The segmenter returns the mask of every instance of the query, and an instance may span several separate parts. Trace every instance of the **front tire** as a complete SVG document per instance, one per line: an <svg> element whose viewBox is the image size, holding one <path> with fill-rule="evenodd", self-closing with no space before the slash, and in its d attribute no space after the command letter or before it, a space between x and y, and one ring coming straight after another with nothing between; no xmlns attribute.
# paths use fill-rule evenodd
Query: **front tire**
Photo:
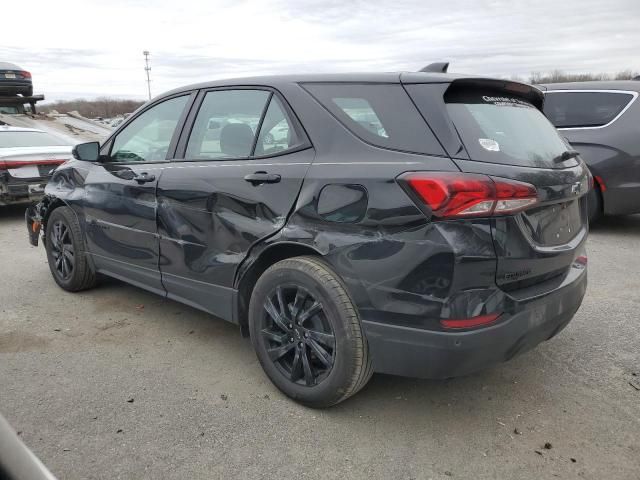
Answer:
<svg viewBox="0 0 640 480"><path fill-rule="evenodd" d="M93 287L96 282L96 275L86 256L82 231L73 211L67 207L59 207L54 210L49 217L46 224L45 243L49 268L56 283L65 290L75 292Z"/></svg>
<svg viewBox="0 0 640 480"><path fill-rule="evenodd" d="M287 396L307 406L318 408L328 407L343 401L360 390L371 377L372 371L368 347L357 311L342 281L329 265L317 258L304 256L288 259L278 262L265 271L256 284L251 297L249 311L249 325L252 342L259 360L268 377Z"/></svg>

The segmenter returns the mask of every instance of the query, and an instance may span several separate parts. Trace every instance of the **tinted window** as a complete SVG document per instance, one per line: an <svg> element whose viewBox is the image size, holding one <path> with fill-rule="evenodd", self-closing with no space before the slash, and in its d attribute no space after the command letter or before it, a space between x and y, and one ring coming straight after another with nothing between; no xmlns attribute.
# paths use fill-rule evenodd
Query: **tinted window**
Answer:
<svg viewBox="0 0 640 480"><path fill-rule="evenodd" d="M288 117L279 99L274 95L271 100L268 108L262 123L254 155L259 156L270 155L279 153L301 145L300 137L296 131L294 124Z"/></svg>
<svg viewBox="0 0 640 480"><path fill-rule="evenodd" d="M443 155L442 149L400 84L356 84L342 83L340 84L305 84L304 87L347 128L364 141L377 146L411 152Z"/></svg>
<svg viewBox="0 0 640 480"><path fill-rule="evenodd" d="M0 131L0 148L11 147L29 147L52 146L68 146L70 143L43 132L23 131Z"/></svg>
<svg viewBox="0 0 640 480"><path fill-rule="evenodd" d="M149 162L165 160L167 155L170 143L189 96L182 96L167 100L150 108L138 116L115 137L110 157L111 162Z"/></svg>
<svg viewBox="0 0 640 480"><path fill-rule="evenodd" d="M207 93L198 112L187 146L186 159L193 160L208 160L242 158L250 157L258 126L270 95L269 91L244 89L246 90L226 90L212 91Z"/></svg>
<svg viewBox="0 0 640 480"><path fill-rule="evenodd" d="M552 160L568 149L567 145L543 113L525 100L502 91L471 90L465 89L445 93L445 100L448 113L461 137L471 159L495 163L552 168L564 166Z"/></svg>
<svg viewBox="0 0 640 480"><path fill-rule="evenodd" d="M552 92L545 94L544 112L554 125L559 128L584 127L592 127L605 125L612 121L629 103L633 99L633 95L625 93L599 92Z"/></svg>

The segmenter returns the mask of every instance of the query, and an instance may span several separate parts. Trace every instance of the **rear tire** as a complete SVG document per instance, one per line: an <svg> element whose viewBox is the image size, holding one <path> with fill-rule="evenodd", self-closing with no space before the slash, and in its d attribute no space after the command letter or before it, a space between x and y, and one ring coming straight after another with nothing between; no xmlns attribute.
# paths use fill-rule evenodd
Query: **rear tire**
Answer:
<svg viewBox="0 0 640 480"><path fill-rule="evenodd" d="M603 215L603 205L602 194L600 189L597 185L589 191L587 199L589 223L594 223L600 219Z"/></svg>
<svg viewBox="0 0 640 480"><path fill-rule="evenodd" d="M357 311L342 281L326 262L314 257L303 256L284 260L270 266L258 280L252 293L249 309L249 326L252 343L264 371L274 384L287 396L309 407L320 408L328 407L343 401L360 390L370 379L372 370L368 347Z"/></svg>
<svg viewBox="0 0 640 480"><path fill-rule="evenodd" d="M80 226L74 213L69 207L59 207L54 210L49 217L46 224L45 244L50 271L57 284L66 291L75 292L91 288L96 285L96 275L87 257L83 235Z"/></svg>

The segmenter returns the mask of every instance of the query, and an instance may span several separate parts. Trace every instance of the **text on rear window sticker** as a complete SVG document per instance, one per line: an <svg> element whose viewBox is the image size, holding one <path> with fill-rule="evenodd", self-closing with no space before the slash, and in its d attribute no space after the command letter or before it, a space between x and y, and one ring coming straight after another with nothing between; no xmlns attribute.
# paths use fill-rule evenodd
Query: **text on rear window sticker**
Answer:
<svg viewBox="0 0 640 480"><path fill-rule="evenodd" d="M516 98L506 97L482 96L482 98L485 102L490 103L497 106L506 106L525 107L534 108L533 105L525 101Z"/></svg>

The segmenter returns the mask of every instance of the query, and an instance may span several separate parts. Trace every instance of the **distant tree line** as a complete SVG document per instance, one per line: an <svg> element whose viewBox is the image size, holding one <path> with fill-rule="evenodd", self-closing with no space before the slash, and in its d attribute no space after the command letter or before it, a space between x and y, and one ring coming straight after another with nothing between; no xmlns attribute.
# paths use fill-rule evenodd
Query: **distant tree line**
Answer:
<svg viewBox="0 0 640 480"><path fill-rule="evenodd" d="M59 113L67 113L72 111L76 111L81 115L88 118L97 118L95 117L110 118L132 112L144 103L143 101L105 97L100 97L93 100L80 99L43 104L39 107L39 111L49 113L55 110Z"/></svg>
<svg viewBox="0 0 640 480"><path fill-rule="evenodd" d="M599 73L580 73L576 74L566 73L560 70L555 70L549 73L533 72L527 81L532 84L561 83L559 82L577 82L597 80L629 80L640 76L640 73L629 70L621 71L615 74Z"/></svg>

